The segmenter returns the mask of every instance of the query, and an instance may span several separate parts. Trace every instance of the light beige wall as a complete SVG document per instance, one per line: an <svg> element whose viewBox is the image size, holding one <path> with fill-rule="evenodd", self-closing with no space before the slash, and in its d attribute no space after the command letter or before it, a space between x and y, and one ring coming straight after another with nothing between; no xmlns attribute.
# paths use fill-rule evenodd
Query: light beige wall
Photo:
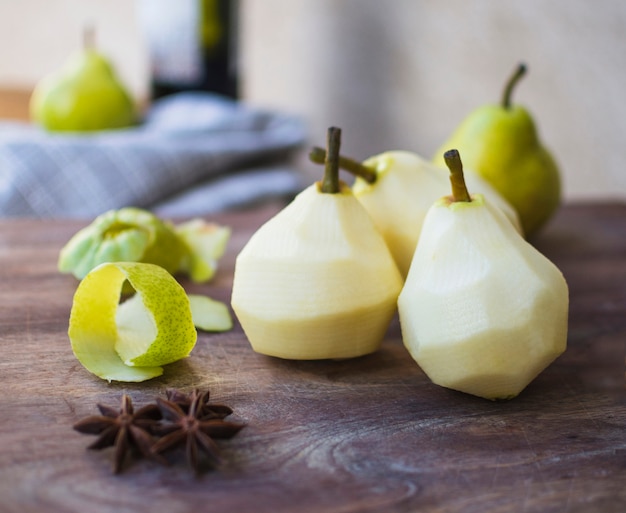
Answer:
<svg viewBox="0 0 626 513"><path fill-rule="evenodd" d="M304 114L310 121L314 143L323 144L327 125L342 126L345 152L361 158L389 149L410 149L429 157L461 119L475 106L499 100L502 83L520 60L526 61L530 69L514 98L527 106L536 118L541 135L561 164L567 198L626 197L626 2L619 0L521 0L243 0L243 34L242 53L245 97L253 102Z"/></svg>
<svg viewBox="0 0 626 513"><path fill-rule="evenodd" d="M476 106L499 99L502 82L519 60L525 60L530 70L514 97L534 113L542 136L561 164L567 198L626 197L626 100L626 2L618 0L384 0L241 0L241 60L243 96L250 103L302 114L310 124L312 144L323 144L328 125L342 126L345 152L361 158L389 149L415 150L428 158L466 113ZM55 68L80 42L82 27L89 22L96 23L100 47L113 58L122 76L137 96L146 96L149 67L133 0L0 0L0 87L31 87L41 74ZM301 168L312 180L318 170L302 161Z"/></svg>

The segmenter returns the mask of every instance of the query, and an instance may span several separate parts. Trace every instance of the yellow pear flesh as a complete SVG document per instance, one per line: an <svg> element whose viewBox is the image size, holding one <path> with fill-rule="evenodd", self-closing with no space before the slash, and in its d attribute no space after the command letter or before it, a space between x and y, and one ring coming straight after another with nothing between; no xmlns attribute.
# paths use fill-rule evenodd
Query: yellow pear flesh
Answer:
<svg viewBox="0 0 626 513"><path fill-rule="evenodd" d="M353 187L354 194L368 212L383 235L403 277L407 275L420 234L423 222L427 212L436 200L449 192L448 171L429 162L414 153L406 151L391 151L369 158L363 165L376 171L377 178L374 183L369 183L361 178L357 178ZM475 173L466 170L466 180L472 189L483 191L497 207L501 208L515 228L520 232L521 228L515 211L494 189Z"/></svg>
<svg viewBox="0 0 626 513"><path fill-rule="evenodd" d="M511 226L510 222L481 195L475 194L470 202L452 202L449 197L438 200L428 212L410 271L398 301L399 314L404 343L414 359L433 382L439 385L489 399L508 399L516 396L566 348L568 311L568 286L556 266L523 239Z"/></svg>
<svg viewBox="0 0 626 513"><path fill-rule="evenodd" d="M263 354L289 359L333 359L355 357L377 351L396 310L397 297L402 286L402 279L383 239L366 212L353 195L349 187L342 183L339 192L334 194L322 193L318 182L304 190L286 207L255 233L237 257L233 283L232 306L254 350Z"/></svg>
<svg viewBox="0 0 626 513"><path fill-rule="evenodd" d="M43 78L35 87L31 96L30 105L31 119L49 131L65 131L78 132L115 129L126 127L135 124L135 107L132 99L115 74L108 60L93 49L87 48L72 56L62 68Z"/></svg>

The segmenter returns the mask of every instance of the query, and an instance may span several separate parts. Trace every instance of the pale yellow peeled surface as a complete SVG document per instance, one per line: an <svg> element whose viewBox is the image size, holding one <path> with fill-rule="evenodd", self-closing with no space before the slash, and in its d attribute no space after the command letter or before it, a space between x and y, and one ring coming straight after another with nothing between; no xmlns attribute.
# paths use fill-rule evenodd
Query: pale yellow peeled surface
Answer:
<svg viewBox="0 0 626 513"><path fill-rule="evenodd" d="M87 370L99 377L108 380L136 382L162 375L162 366L188 356L196 343L197 333L194 326L188 299L184 290L169 273L159 266L143 263L118 262L102 264L91 271L80 283L75 293L70 318L68 334L74 354ZM119 305L120 293L126 279L136 292L134 296Z"/></svg>
<svg viewBox="0 0 626 513"><path fill-rule="evenodd" d="M406 277L420 235L423 222L428 210L436 200L450 192L449 170L434 165L414 153L403 151L390 151L370 158L363 163L377 172L377 179L372 185L360 178L356 180L353 189L356 197L366 209L383 235L403 276ZM515 211L499 194L478 175L466 170L465 175L470 192L474 190L483 192L492 202L505 213L517 230L522 231Z"/></svg>
<svg viewBox="0 0 626 513"><path fill-rule="evenodd" d="M515 231L504 216L479 195L474 195L471 203L450 203L445 199L436 202L426 217L410 271L398 301L399 312L404 343L415 360L434 383L489 399L503 399L515 397L566 348L568 309L568 287L560 271Z"/></svg>
<svg viewBox="0 0 626 513"><path fill-rule="evenodd" d="M384 241L364 209L353 196L349 188L342 184L341 193L325 194L314 184L299 194L294 201L257 231L237 257L232 294L232 306L254 350L264 354L291 359L324 359L356 357L377 350L396 308L396 302L402 283L401 277Z"/></svg>

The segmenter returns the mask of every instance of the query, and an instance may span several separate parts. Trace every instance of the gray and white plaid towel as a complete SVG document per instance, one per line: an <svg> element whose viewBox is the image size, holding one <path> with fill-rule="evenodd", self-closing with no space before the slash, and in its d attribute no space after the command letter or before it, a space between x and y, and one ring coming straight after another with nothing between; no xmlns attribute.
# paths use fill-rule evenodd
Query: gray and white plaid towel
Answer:
<svg viewBox="0 0 626 513"><path fill-rule="evenodd" d="M199 214L205 197L207 213L246 203L271 194L290 194L300 187L296 174L287 166L292 153L304 143L306 138L304 123L298 118L278 113L261 111L222 97L205 93L180 93L156 101L140 126L130 129L89 134L51 134L31 125L7 122L0 125L0 217L93 217L109 209L130 206L160 209L172 215L185 215L186 193L194 200L192 208Z"/></svg>

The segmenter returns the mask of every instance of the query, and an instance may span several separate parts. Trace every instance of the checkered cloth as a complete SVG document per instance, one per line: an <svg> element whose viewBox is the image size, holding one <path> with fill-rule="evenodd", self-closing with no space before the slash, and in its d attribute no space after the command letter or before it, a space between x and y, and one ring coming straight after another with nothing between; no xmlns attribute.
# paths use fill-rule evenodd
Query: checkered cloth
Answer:
<svg viewBox="0 0 626 513"><path fill-rule="evenodd" d="M170 215L186 215L187 197L193 213L212 212L247 203L272 194L290 194L300 187L296 174L287 166L292 153L305 142L305 127L300 119L278 113L261 111L231 100L206 93L180 93L156 101L141 125L132 129L85 134L48 133L31 125L6 122L0 125L0 217L93 217L109 209L133 206L159 210Z"/></svg>

